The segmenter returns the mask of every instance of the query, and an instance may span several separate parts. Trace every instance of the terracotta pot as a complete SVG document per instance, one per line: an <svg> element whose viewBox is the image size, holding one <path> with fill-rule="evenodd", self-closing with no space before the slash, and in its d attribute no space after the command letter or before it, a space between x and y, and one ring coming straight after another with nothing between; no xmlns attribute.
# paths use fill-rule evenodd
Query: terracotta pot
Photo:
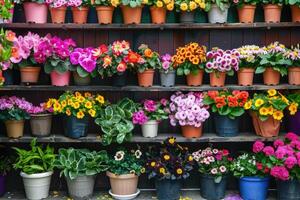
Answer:
<svg viewBox="0 0 300 200"><path fill-rule="evenodd" d="M142 11L142 7L138 7L132 8L128 6L121 6L123 17L124 24L139 24L141 23Z"/></svg>
<svg viewBox="0 0 300 200"><path fill-rule="evenodd" d="M47 113L43 114L31 114L30 124L31 126L32 134L33 136L42 137L49 136L51 133L52 118L52 114L50 113Z"/></svg>
<svg viewBox="0 0 300 200"><path fill-rule="evenodd" d="M5 121L6 130L7 132L7 136L10 138L19 138L23 136L24 124L24 120L9 120Z"/></svg>
<svg viewBox="0 0 300 200"><path fill-rule="evenodd" d="M166 19L166 15L167 13L166 9L162 7L163 8L159 8L155 6L151 6L150 9L151 16L152 22L152 23L157 24L161 24L165 23Z"/></svg>
<svg viewBox="0 0 300 200"><path fill-rule="evenodd" d="M296 5L292 5L290 6L291 8L292 22L300 22L300 7Z"/></svg>
<svg viewBox="0 0 300 200"><path fill-rule="evenodd" d="M24 2L23 4L25 17L27 23L47 23L47 16L48 10L47 5L43 3L41 4L34 2Z"/></svg>
<svg viewBox="0 0 300 200"><path fill-rule="evenodd" d="M50 8L50 12L52 21L52 23L65 23L66 9L68 9L64 6L57 8Z"/></svg>
<svg viewBox="0 0 300 200"><path fill-rule="evenodd" d="M191 73L186 76L187 84L189 86L198 86L202 85L203 79L203 72L204 74L203 70L198 70L197 74L195 75Z"/></svg>
<svg viewBox="0 0 300 200"><path fill-rule="evenodd" d="M253 81L254 73L255 70L252 68L240 68L238 72L237 71L238 79L238 85L243 86L249 86L253 85Z"/></svg>
<svg viewBox="0 0 300 200"><path fill-rule="evenodd" d="M268 67L263 74L263 78L265 86L266 85L278 85L280 81L280 73L272 68L270 67Z"/></svg>
<svg viewBox="0 0 300 200"><path fill-rule="evenodd" d="M288 70L288 80L289 84L294 85L300 85L300 67L289 67Z"/></svg>
<svg viewBox="0 0 300 200"><path fill-rule="evenodd" d="M223 87L225 84L226 73L224 72L216 72L218 73L213 72L211 73L210 74L210 85L213 87Z"/></svg>
<svg viewBox="0 0 300 200"><path fill-rule="evenodd" d="M137 192L138 178L138 176L134 174L116 175L112 173L107 171L106 174L109 178L110 180L111 190L113 194L120 195L129 195L133 194Z"/></svg>
<svg viewBox="0 0 300 200"><path fill-rule="evenodd" d="M27 66L29 67L20 67L21 78L21 82L24 83L37 83L39 78L39 74L41 69L41 67L31 67Z"/></svg>
<svg viewBox="0 0 300 200"><path fill-rule="evenodd" d="M139 86L144 87L151 87L153 85L154 73L156 71L152 70L145 70L144 72L140 73L138 71L138 80Z"/></svg>
<svg viewBox="0 0 300 200"><path fill-rule="evenodd" d="M263 6L264 10L264 12L265 22L270 23L276 23L280 22L281 18L281 14L282 6L275 5L271 4L267 4Z"/></svg>
<svg viewBox="0 0 300 200"><path fill-rule="evenodd" d="M254 22L254 18L255 14L256 5L244 5L240 8L238 8L239 22L242 23L252 23Z"/></svg>
<svg viewBox="0 0 300 200"><path fill-rule="evenodd" d="M97 6L96 8L98 19L98 23L101 24L111 24L113 19L113 17L114 7L110 6Z"/></svg>
<svg viewBox="0 0 300 200"><path fill-rule="evenodd" d="M87 22L87 18L89 10L89 8L87 7L79 7L81 8L76 7L72 7L73 19L73 23L81 24L85 24Z"/></svg>
<svg viewBox="0 0 300 200"><path fill-rule="evenodd" d="M181 126L182 131L182 135L187 138L198 138L202 136L202 126L200 127L196 127L188 125L184 126Z"/></svg>
<svg viewBox="0 0 300 200"><path fill-rule="evenodd" d="M61 74L55 71L52 71L50 75L51 79L51 81L52 85L57 86L65 86L69 85L70 79L70 73L71 75L70 71L64 72L66 73Z"/></svg>
<svg viewBox="0 0 300 200"><path fill-rule="evenodd" d="M280 128L280 121L276 120L271 116L266 120L265 121L261 121L257 115L258 114L252 113L251 113L253 125L255 130L256 134L263 137L273 137L278 136Z"/></svg>

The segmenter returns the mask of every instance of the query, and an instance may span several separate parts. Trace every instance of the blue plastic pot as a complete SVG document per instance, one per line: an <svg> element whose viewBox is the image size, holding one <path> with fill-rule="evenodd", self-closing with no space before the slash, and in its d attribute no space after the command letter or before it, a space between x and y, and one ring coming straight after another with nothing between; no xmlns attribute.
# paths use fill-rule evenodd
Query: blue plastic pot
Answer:
<svg viewBox="0 0 300 200"><path fill-rule="evenodd" d="M209 175L204 175L204 174L200 176L200 193L202 197L208 200L215 200L224 199L226 191L227 180L227 176L222 177L222 178L220 182L215 182L215 178L213 176Z"/></svg>
<svg viewBox="0 0 300 200"><path fill-rule="evenodd" d="M72 116L67 117L67 116L63 118L64 124L64 132L67 137L74 138L74 139L87 136L88 124L88 117L84 117L83 119L77 119L76 117Z"/></svg>
<svg viewBox="0 0 300 200"><path fill-rule="evenodd" d="M280 200L299 200L300 198L300 184L299 180L291 180L287 181L277 181L277 199Z"/></svg>
<svg viewBox="0 0 300 200"><path fill-rule="evenodd" d="M171 180L166 179L162 180L157 180L155 181L155 185L156 189L157 197L159 200L178 200L180 197L181 182L178 180Z"/></svg>
<svg viewBox="0 0 300 200"><path fill-rule="evenodd" d="M222 116L217 114L214 118L215 122L216 132L218 136L225 137L230 137L237 136L239 132L239 118L231 119L230 118L226 116Z"/></svg>
<svg viewBox="0 0 300 200"><path fill-rule="evenodd" d="M270 178L268 177L264 178L256 177L244 177L239 179L239 186L240 194L243 200L265 200L267 197L269 182Z"/></svg>

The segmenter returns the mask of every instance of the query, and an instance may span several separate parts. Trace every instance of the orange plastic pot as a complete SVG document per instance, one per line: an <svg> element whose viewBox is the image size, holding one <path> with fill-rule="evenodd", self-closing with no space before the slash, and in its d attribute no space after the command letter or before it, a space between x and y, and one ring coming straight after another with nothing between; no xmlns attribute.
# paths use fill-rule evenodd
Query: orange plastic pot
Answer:
<svg viewBox="0 0 300 200"><path fill-rule="evenodd" d="M280 73L272 68L270 67L268 67L263 74L263 78L265 86L266 85L278 85L280 81Z"/></svg>
<svg viewBox="0 0 300 200"><path fill-rule="evenodd" d="M150 9L151 16L152 22L152 23L157 24L161 24L165 23L166 19L166 15L167 13L166 9L162 7L163 8L159 8L155 6L151 6Z"/></svg>
<svg viewBox="0 0 300 200"><path fill-rule="evenodd" d="M110 6L97 6L96 8L98 19L98 23L101 24L111 24L112 22L113 17L114 7Z"/></svg>
<svg viewBox="0 0 300 200"><path fill-rule="evenodd" d="M187 138L198 138L202 136L202 126L200 127L196 127L188 125L184 126L181 127L182 131L182 135Z"/></svg>
<svg viewBox="0 0 300 200"><path fill-rule="evenodd" d="M139 24L141 23L142 11L142 7L138 7L132 8L128 6L121 6L123 17L124 24Z"/></svg>
<svg viewBox="0 0 300 200"><path fill-rule="evenodd" d="M142 73L138 72L137 76L138 74L138 82L139 86L144 87L151 87L153 85L154 73L156 71L152 70L146 70Z"/></svg>
<svg viewBox="0 0 300 200"><path fill-rule="evenodd" d="M210 73L210 86L215 87L223 87L225 84L226 73L224 72L214 72Z"/></svg>
<svg viewBox="0 0 300 200"><path fill-rule="evenodd" d="M264 121L260 120L256 113L251 113L253 125L256 133L257 135L268 138L278 136L280 128L280 121L276 120L271 116L266 120Z"/></svg>
<svg viewBox="0 0 300 200"><path fill-rule="evenodd" d="M41 67L31 67L27 66L29 67L20 67L21 81L23 83L37 83L39 78L39 74L41 69Z"/></svg>
<svg viewBox="0 0 300 200"><path fill-rule="evenodd" d="M81 24L85 24L87 22L87 18L89 9L88 7L79 7L81 8L76 7L72 7L73 19L73 23Z"/></svg>
<svg viewBox="0 0 300 200"><path fill-rule="evenodd" d="M267 4L262 8L264 8L264 12L265 22L270 23L276 23L280 22L281 18L281 14L282 6L271 4Z"/></svg>
<svg viewBox="0 0 300 200"><path fill-rule="evenodd" d="M138 176L134 174L130 174L118 175L112 173L108 171L107 170L106 175L109 177L111 186L112 193L118 195L131 195L136 193L137 191L138 180Z"/></svg>
<svg viewBox="0 0 300 200"><path fill-rule="evenodd" d="M10 138L19 138L23 136L24 125L25 121L23 120L8 120L4 122L6 127L7 135Z"/></svg>
<svg viewBox="0 0 300 200"><path fill-rule="evenodd" d="M288 81L290 85L300 85L300 67L289 67L288 70Z"/></svg>
<svg viewBox="0 0 300 200"><path fill-rule="evenodd" d="M203 72L204 74L203 70L198 70L197 74L196 75L191 73L186 76L187 84L189 86L198 86L202 85L203 79Z"/></svg>
<svg viewBox="0 0 300 200"><path fill-rule="evenodd" d="M238 72L237 71L238 79L238 85L243 86L249 86L253 85L254 69L252 68L240 68Z"/></svg>
<svg viewBox="0 0 300 200"><path fill-rule="evenodd" d="M255 14L256 5L244 5L240 8L238 8L238 12L239 20L240 23L252 23L254 22L254 18Z"/></svg>
<svg viewBox="0 0 300 200"><path fill-rule="evenodd" d="M292 5L290 6L291 8L292 22L300 22L300 7L296 5Z"/></svg>
<svg viewBox="0 0 300 200"><path fill-rule="evenodd" d="M64 6L57 8L50 8L50 12L52 21L52 23L65 23L66 9L68 9Z"/></svg>

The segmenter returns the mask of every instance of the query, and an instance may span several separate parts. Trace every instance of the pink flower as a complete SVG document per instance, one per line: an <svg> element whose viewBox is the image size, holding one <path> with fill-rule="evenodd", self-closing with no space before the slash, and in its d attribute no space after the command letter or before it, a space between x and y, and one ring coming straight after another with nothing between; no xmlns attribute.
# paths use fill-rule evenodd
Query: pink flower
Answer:
<svg viewBox="0 0 300 200"><path fill-rule="evenodd" d="M263 152L264 152L266 156L270 156L274 155L274 148L270 146L266 146L263 150Z"/></svg>
<svg viewBox="0 0 300 200"><path fill-rule="evenodd" d="M227 170L225 166L222 166L218 169L222 172L220 173L225 173Z"/></svg>
<svg viewBox="0 0 300 200"><path fill-rule="evenodd" d="M285 138L290 140L291 141L298 140L298 135L297 135L294 133L290 132L286 134L285 137Z"/></svg>
<svg viewBox="0 0 300 200"><path fill-rule="evenodd" d="M144 109L148 112L152 112L156 111L157 107L156 102L152 100L146 100L144 103Z"/></svg>
<svg viewBox="0 0 300 200"><path fill-rule="evenodd" d="M216 173L217 175L218 171L216 168L212 168L214 169L211 169L211 174L215 175Z"/></svg>
<svg viewBox="0 0 300 200"><path fill-rule="evenodd" d="M122 62L118 64L117 69L118 72L124 72L125 71L127 67L125 63L123 62Z"/></svg>
<svg viewBox="0 0 300 200"><path fill-rule="evenodd" d="M278 159L283 159L284 157L287 153L285 148L284 147L280 147L276 150L275 155L275 157Z"/></svg>
<svg viewBox="0 0 300 200"><path fill-rule="evenodd" d="M264 143L262 141L258 140L253 144L253 148L252 149L254 153L258 153L262 151L264 147Z"/></svg>
<svg viewBox="0 0 300 200"><path fill-rule="evenodd" d="M145 124L148 120L147 116L145 115L144 111L139 111L134 113L132 118L133 124L137 124L141 125Z"/></svg>
<svg viewBox="0 0 300 200"><path fill-rule="evenodd" d="M287 181L289 178L289 172L285 167L281 166L276 166L272 168L271 167L271 171L270 174L277 179L284 180L282 181Z"/></svg>
<svg viewBox="0 0 300 200"><path fill-rule="evenodd" d="M284 144L284 142L280 139L276 139L273 144L275 148L280 147L278 146L283 146Z"/></svg>
<svg viewBox="0 0 300 200"><path fill-rule="evenodd" d="M288 169L292 169L297 163L297 159L295 157L291 156L289 156L285 161L284 163L285 165Z"/></svg>

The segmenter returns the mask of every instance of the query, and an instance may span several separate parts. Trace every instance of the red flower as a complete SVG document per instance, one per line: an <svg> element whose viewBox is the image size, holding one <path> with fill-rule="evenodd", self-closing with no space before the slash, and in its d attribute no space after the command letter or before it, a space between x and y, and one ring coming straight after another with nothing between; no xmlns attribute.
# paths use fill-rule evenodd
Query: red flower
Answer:
<svg viewBox="0 0 300 200"><path fill-rule="evenodd" d="M266 167L265 166L264 173L268 174L270 172L270 168Z"/></svg>
<svg viewBox="0 0 300 200"><path fill-rule="evenodd" d="M127 59L126 60L130 63L137 63L139 61L140 57L140 55L132 51L130 51L127 56Z"/></svg>
<svg viewBox="0 0 300 200"><path fill-rule="evenodd" d="M99 48L102 54L107 52L108 50L108 49L107 45L103 44L99 46Z"/></svg>
<svg viewBox="0 0 300 200"><path fill-rule="evenodd" d="M223 149L222 152L223 156L228 156L229 155L229 151L227 149Z"/></svg>
<svg viewBox="0 0 300 200"><path fill-rule="evenodd" d="M207 95L212 99L215 99L218 95L219 94L218 91L208 91Z"/></svg>
<svg viewBox="0 0 300 200"><path fill-rule="evenodd" d="M263 168L263 167L262 163L258 163L257 161L256 166L258 170L262 170Z"/></svg>

